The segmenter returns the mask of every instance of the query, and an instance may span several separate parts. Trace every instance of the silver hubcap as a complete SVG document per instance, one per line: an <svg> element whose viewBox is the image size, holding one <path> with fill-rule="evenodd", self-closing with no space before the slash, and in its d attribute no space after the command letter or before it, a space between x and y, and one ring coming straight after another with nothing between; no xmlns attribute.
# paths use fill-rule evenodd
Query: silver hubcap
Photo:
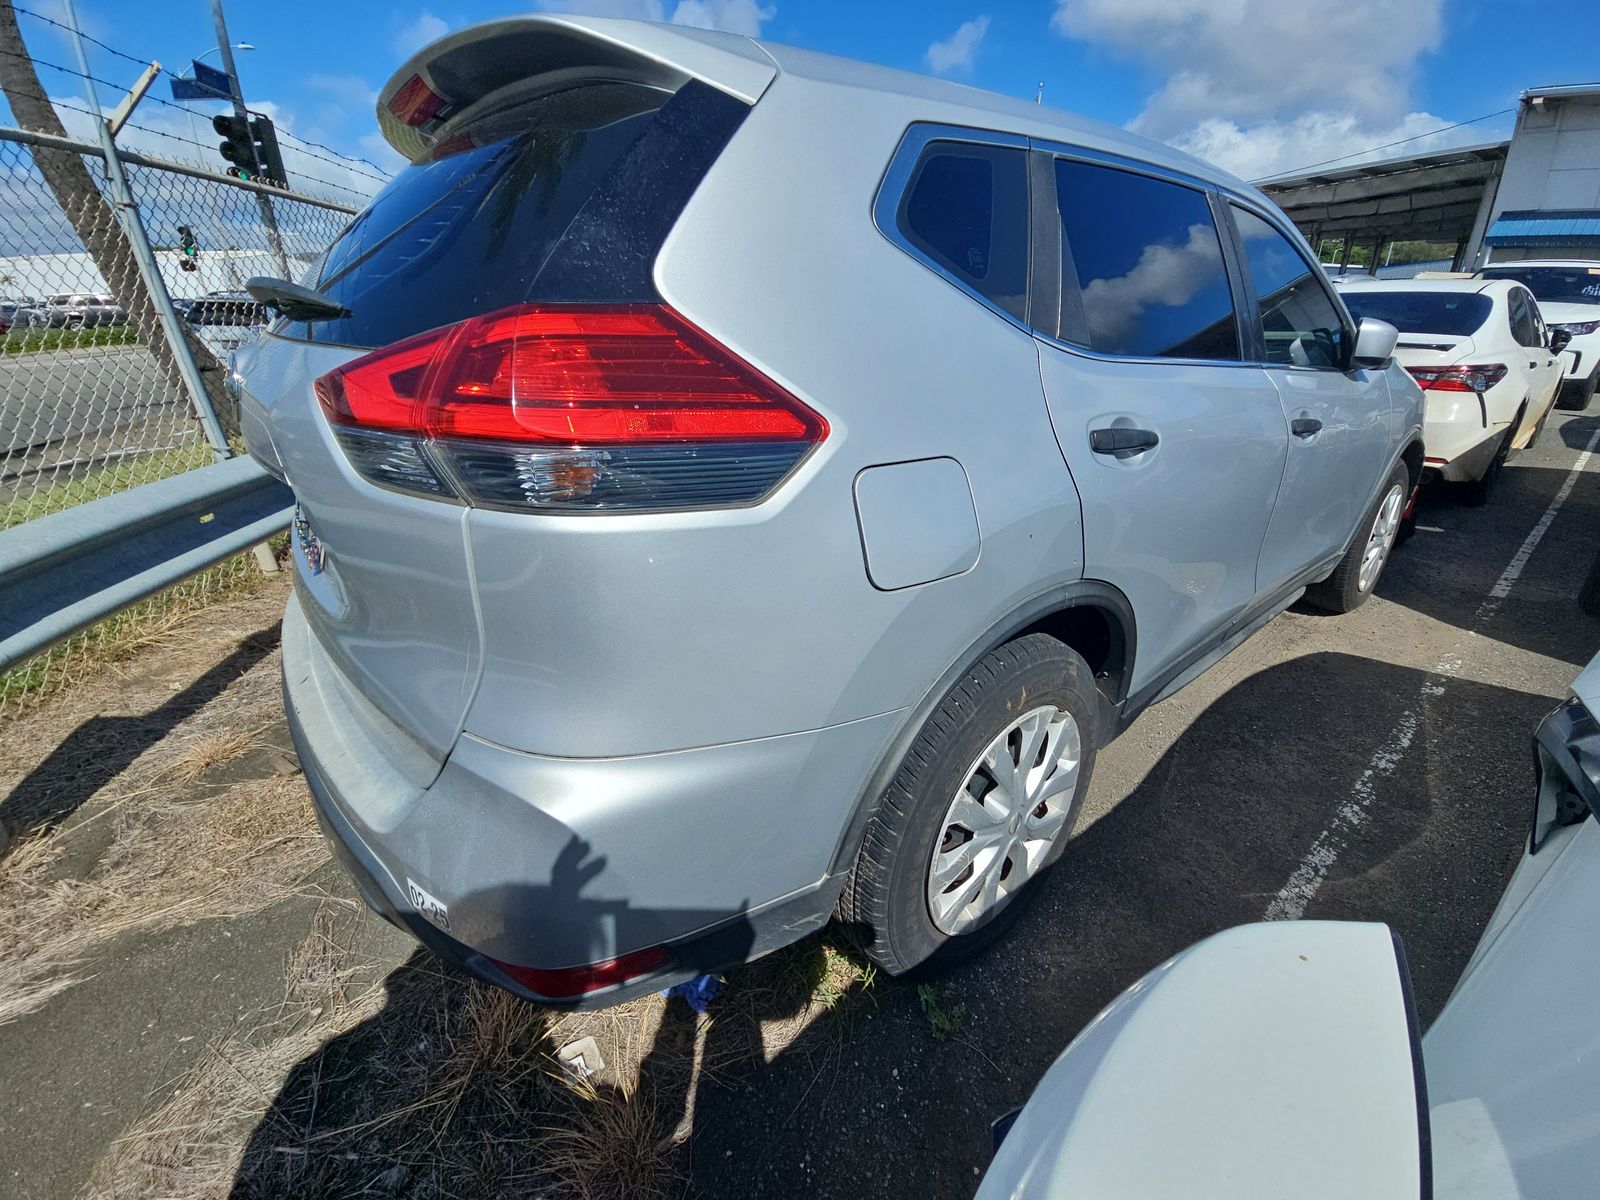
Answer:
<svg viewBox="0 0 1600 1200"><path fill-rule="evenodd" d="M928 869L927 894L932 921L941 932L952 935L968 932L998 912L1038 870L1065 827L1075 793L1082 757L1081 733L1074 717L1050 704L1032 709L998 735L969 769L947 811Z"/></svg>
<svg viewBox="0 0 1600 1200"><path fill-rule="evenodd" d="M1404 503L1404 489L1396 484L1385 496L1377 512L1364 553L1358 576L1358 587L1361 592L1370 591L1379 577L1399 530Z"/></svg>

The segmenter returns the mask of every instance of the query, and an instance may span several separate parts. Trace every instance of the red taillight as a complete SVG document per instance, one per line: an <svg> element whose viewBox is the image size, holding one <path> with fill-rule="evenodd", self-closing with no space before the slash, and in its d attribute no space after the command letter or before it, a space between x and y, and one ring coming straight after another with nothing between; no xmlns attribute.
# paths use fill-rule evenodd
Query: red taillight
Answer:
<svg viewBox="0 0 1600 1200"><path fill-rule="evenodd" d="M1413 367L1407 368L1423 390L1450 391L1483 393L1504 379L1509 369L1503 364L1487 364L1483 365L1463 365L1443 367Z"/></svg>
<svg viewBox="0 0 1600 1200"><path fill-rule="evenodd" d="M416 74L400 87L387 104L389 111L402 123L411 127L418 127L436 117L446 107L446 100L431 89L421 75Z"/></svg>
<svg viewBox="0 0 1600 1200"><path fill-rule="evenodd" d="M350 429L423 438L471 498L491 504L608 507L684 507L746 502L762 495L829 429L822 417L661 303L605 306L530 305L507 309L413 337L353 361L316 381L316 392L331 423Z"/></svg>
<svg viewBox="0 0 1600 1200"><path fill-rule="evenodd" d="M667 948L658 946L636 951L608 961L565 969L547 970L519 966L494 960L494 965L514 980L541 997L554 1000L570 999L592 993L657 972L672 963Z"/></svg>

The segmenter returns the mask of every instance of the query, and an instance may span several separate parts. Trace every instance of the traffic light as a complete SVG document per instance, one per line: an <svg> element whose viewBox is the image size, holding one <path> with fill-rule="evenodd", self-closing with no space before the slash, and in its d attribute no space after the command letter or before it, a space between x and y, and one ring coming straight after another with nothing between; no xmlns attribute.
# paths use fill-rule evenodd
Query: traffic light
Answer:
<svg viewBox="0 0 1600 1200"><path fill-rule="evenodd" d="M192 229L186 225L180 225L178 229L181 255L180 266L182 270L191 272L198 270L198 244Z"/></svg>
<svg viewBox="0 0 1600 1200"><path fill-rule="evenodd" d="M232 165L228 173L243 179L259 179L282 186L288 186L274 127L270 119L264 116L244 117L223 113L213 117L213 129L225 139L218 145L222 157Z"/></svg>

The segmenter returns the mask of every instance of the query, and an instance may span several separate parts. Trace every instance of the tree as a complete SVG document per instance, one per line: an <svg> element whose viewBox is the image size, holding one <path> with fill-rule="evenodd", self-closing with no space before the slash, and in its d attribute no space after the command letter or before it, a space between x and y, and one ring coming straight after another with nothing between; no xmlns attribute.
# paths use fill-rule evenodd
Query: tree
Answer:
<svg viewBox="0 0 1600 1200"><path fill-rule="evenodd" d="M142 340L180 396L187 394L174 354L162 328L160 316L141 278L131 245L110 204L106 201L79 152L33 146L34 163L115 299L129 315ZM0 0L0 87L20 128L66 138L66 131L39 80L34 64L22 37L11 0ZM186 325L182 331L213 405L229 434L236 432L232 404L223 389L224 367Z"/></svg>

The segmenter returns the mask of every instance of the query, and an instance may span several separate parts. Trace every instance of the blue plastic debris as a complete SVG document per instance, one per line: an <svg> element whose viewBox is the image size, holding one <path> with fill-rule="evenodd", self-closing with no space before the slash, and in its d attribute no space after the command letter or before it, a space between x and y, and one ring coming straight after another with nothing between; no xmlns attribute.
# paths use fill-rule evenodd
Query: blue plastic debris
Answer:
<svg viewBox="0 0 1600 1200"><path fill-rule="evenodd" d="M697 1014L705 1014L711 1001L715 999L721 990L722 980L718 976L706 974L663 990L660 994L669 999L675 996L682 997Z"/></svg>

